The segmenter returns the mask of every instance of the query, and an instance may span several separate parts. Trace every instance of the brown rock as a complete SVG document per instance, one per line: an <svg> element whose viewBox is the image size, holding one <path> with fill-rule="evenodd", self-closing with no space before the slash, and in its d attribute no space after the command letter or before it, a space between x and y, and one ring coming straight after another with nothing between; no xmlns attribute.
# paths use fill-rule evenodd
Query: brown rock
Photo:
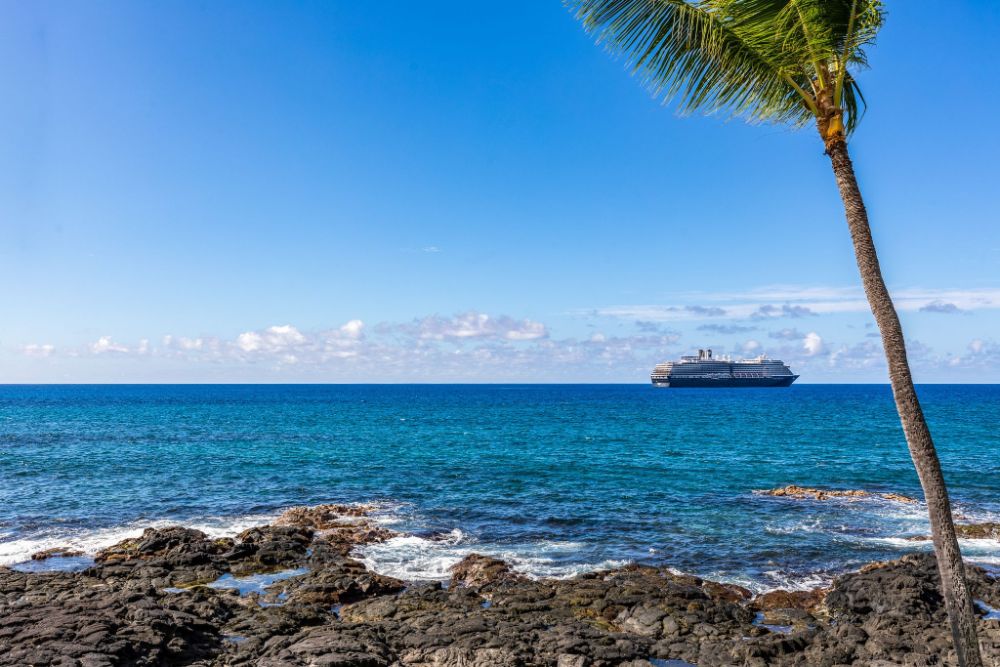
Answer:
<svg viewBox="0 0 1000 667"><path fill-rule="evenodd" d="M901 494L893 493L881 493L881 497L887 500L895 501L909 504L913 504L917 502L916 498L909 497Z"/></svg>
<svg viewBox="0 0 1000 667"><path fill-rule="evenodd" d="M807 591L791 591L778 589L761 594L754 599L752 606L761 611L766 611L778 609L796 609L806 611L812 611L823 601L827 591L823 589L815 589Z"/></svg>
<svg viewBox="0 0 1000 667"><path fill-rule="evenodd" d="M75 557L84 555L84 552L67 547L54 547L52 548L43 550L32 554L31 559L36 561L40 561L57 557Z"/></svg>
<svg viewBox="0 0 1000 667"><path fill-rule="evenodd" d="M702 584L702 588L712 599L736 603L742 602L751 598L753 595L752 591L739 585L728 583L723 583L706 580Z"/></svg>
<svg viewBox="0 0 1000 667"><path fill-rule="evenodd" d="M867 497L871 494L862 490L827 490L805 487L794 485L789 485L785 487L774 489L760 491L764 495L805 499L825 500L835 497Z"/></svg>
<svg viewBox="0 0 1000 667"><path fill-rule="evenodd" d="M450 586L464 586L472 588L479 588L508 581L513 581L524 578L512 571L506 562L492 557L478 554L470 554L461 561L450 568L452 574Z"/></svg>
<svg viewBox="0 0 1000 667"><path fill-rule="evenodd" d="M202 547L211 541L203 531L176 526L163 528L146 528L140 537L126 539L97 553L94 558L97 563L113 562L136 559L142 560L156 558L171 552L182 552L188 549ZM229 547L229 543L220 543L215 547L219 552Z"/></svg>
<svg viewBox="0 0 1000 667"><path fill-rule="evenodd" d="M992 522L985 522L974 524L955 524L956 533L959 538L974 539L989 539L1000 540L1000 523ZM919 535L905 538L909 541L928 541L933 538L928 535Z"/></svg>
<svg viewBox="0 0 1000 667"><path fill-rule="evenodd" d="M291 526L311 529L317 531L317 536L334 546L345 555L358 545L384 541L399 534L384 527L365 517L375 508L370 505L355 505L325 504L311 507L294 507L287 510L274 522L274 526Z"/></svg>
<svg viewBox="0 0 1000 667"><path fill-rule="evenodd" d="M274 521L273 525L284 526L294 526L308 528L319 531L337 527L343 525L345 518L359 518L368 516L375 507L370 505L322 504L315 506L298 506L287 509Z"/></svg>
<svg viewBox="0 0 1000 667"><path fill-rule="evenodd" d="M880 493L876 494L863 490L831 490L789 485L781 488L758 491L763 495L779 497L786 497L802 499L827 500L833 498L866 498L875 496L888 500L907 503L916 503L915 499L896 493Z"/></svg>
<svg viewBox="0 0 1000 667"><path fill-rule="evenodd" d="M744 665L779 667L829 667L849 665L898 665L955 667L934 555L913 554L835 578L829 590L773 591L747 603L745 589L646 565L634 565L562 579L534 579L517 575L504 562L484 555L471 555L453 568L452 586L406 583L368 571L362 563L344 556L322 533L347 528L327 522L327 529L298 526L264 526L244 532L236 539L213 540L195 531L164 528L118 546L115 560L75 573L25 573L0 566L0 667L31 665L199 665L278 665L466 667L649 667L653 664ZM222 575L293 567L302 570L267 587L264 594L186 585L180 582L211 581ZM1000 607L1000 582L970 563L965 567L974 599ZM1000 624L983 618L978 627L987 664L1000 664ZM365 528L364 516L348 525Z"/></svg>
<svg viewBox="0 0 1000 667"><path fill-rule="evenodd" d="M974 524L960 524L955 526L958 537L973 539L1000 539L1000 523L989 522Z"/></svg>

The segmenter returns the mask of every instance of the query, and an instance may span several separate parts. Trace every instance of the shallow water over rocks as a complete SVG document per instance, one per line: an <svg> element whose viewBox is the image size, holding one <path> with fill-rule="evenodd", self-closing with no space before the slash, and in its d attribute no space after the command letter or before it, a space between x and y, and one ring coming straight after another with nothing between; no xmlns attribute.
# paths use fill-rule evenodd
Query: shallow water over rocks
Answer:
<svg viewBox="0 0 1000 667"><path fill-rule="evenodd" d="M378 528L404 533L360 549L356 555L377 572L409 580L447 580L449 567L473 552L500 558L518 572L534 576L564 577L632 562L668 566L761 591L771 588L812 588L862 564L931 549L907 538L929 534L923 504L893 501L880 494L921 497L887 386L796 386L780 391L655 390L649 386L616 386L0 386L0 488L13 489L0 509L0 565L20 562L41 550L62 546L92 554L152 526L184 525L216 538L233 538L253 525L272 522L290 505L369 503L374 507ZM994 428L1000 408L1000 387L928 386L919 389L963 523L985 525L1000 520L1000 431ZM1000 563L1000 541L978 531L962 542L966 555L979 564ZM815 489L865 491L866 496L815 498L770 497L753 492L793 485Z"/></svg>
<svg viewBox="0 0 1000 667"><path fill-rule="evenodd" d="M447 589L440 582L409 583L378 575L343 553L343 541L327 542L323 532L296 525L256 527L224 542L181 527L152 530L99 553L93 566L81 572L24 572L0 567L0 665L49 664L86 660L93 664L247 665L374 667L513 667L540 665L579 667L745 666L810 667L814 665L873 664L889 659L915 665L953 665L934 558L916 554L837 578L829 589L810 595L749 596L736 588L662 568L635 565L563 579L534 579L517 573L499 559L471 555L454 569ZM1000 659L1000 621L990 615L1000 603L1000 583L976 567L968 567L975 596L989 612L979 623L988 659ZM795 619L789 628L768 628L767 620L780 617ZM262 596L280 596L281 605L259 605ZM380 540L377 532L361 531L352 534Z"/></svg>

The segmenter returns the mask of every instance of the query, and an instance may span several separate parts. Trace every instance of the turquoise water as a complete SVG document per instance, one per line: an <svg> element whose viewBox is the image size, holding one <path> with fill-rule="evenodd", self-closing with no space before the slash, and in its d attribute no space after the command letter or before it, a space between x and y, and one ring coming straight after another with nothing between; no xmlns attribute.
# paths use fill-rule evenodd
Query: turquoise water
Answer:
<svg viewBox="0 0 1000 667"><path fill-rule="evenodd" d="M286 506L327 502L378 502L378 519L410 534L358 554L380 571L415 578L442 577L450 564L471 550L501 555L531 574L560 576L627 561L648 562L763 588L821 582L840 571L923 547L902 538L928 532L921 507L880 500L811 502L760 496L754 490L791 484L920 494L887 386L802 385L780 390L663 390L641 385L468 386L4 386L0 387L0 563L18 563L42 547L69 544L91 551L151 524L182 523L224 535L267 520ZM920 391L959 513L971 521L1000 518L1000 386L921 386ZM962 545L968 556L986 564L1000 564L1000 543L972 540Z"/></svg>

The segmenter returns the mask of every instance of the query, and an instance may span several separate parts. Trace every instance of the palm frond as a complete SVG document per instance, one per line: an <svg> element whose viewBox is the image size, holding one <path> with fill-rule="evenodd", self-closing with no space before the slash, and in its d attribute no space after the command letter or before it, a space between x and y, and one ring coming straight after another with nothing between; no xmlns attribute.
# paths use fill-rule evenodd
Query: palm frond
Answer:
<svg viewBox="0 0 1000 667"><path fill-rule="evenodd" d="M711 2L686 2L682 0L567 0L583 25L614 53L625 57L631 68L655 96L677 101L681 111L725 112L754 121L805 123L812 115L785 72L741 36L732 18L714 8Z"/></svg>
<svg viewBox="0 0 1000 667"><path fill-rule="evenodd" d="M864 110L864 99L850 71L867 66L865 47L872 43L885 18L880 0L565 0L588 30L617 55L621 55L655 96L677 101L682 111L726 112L753 121L804 123L819 114L818 96L832 100L833 108L843 108L846 132L854 130Z"/></svg>

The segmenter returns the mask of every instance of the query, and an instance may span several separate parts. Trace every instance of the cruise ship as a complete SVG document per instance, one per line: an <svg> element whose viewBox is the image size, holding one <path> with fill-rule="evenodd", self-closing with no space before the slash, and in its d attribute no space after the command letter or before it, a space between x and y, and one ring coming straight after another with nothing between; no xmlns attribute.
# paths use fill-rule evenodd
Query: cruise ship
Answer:
<svg viewBox="0 0 1000 667"><path fill-rule="evenodd" d="M652 385L659 387L788 387L798 378L784 362L767 358L763 355L756 358L733 361L726 357L714 357L711 349L698 351L698 355L682 356L680 360L658 364L651 373Z"/></svg>

